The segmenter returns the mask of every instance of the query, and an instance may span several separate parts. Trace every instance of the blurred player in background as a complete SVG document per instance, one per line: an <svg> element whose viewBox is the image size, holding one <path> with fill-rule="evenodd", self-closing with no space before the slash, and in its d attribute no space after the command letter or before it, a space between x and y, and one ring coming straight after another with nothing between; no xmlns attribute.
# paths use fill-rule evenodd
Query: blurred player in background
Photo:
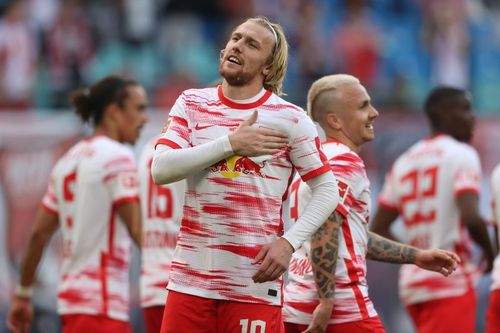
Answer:
<svg viewBox="0 0 500 333"><path fill-rule="evenodd" d="M167 285L169 277L170 265L175 248L177 235L181 219L186 185L184 180L166 185L155 185L151 175L151 167L156 137L143 147L139 160L139 175L143 237L141 257L141 305L143 309L146 326L148 333L159 333L160 331L165 303L167 296Z"/></svg>
<svg viewBox="0 0 500 333"><path fill-rule="evenodd" d="M323 147L338 183L340 201L335 213L314 235L311 242L307 242L293 254L289 270L289 282L285 289L285 303L283 314L287 333L314 332L361 332L384 332L384 328L368 295L366 276L366 258L380 261L396 263L411 263L446 276L452 273L457 264L458 257L453 253L441 250L422 250L386 239L369 231L367 227L370 211L370 189L364 163L358 154L363 144L374 139L374 122L378 115L366 90L354 76L339 74L324 77L314 82L308 93L308 113L324 130L326 137ZM310 188L297 176L292 184L289 199L291 219L295 221L300 217L311 196ZM336 258L333 263L329 261L330 256Z"/></svg>
<svg viewBox="0 0 500 333"><path fill-rule="evenodd" d="M397 159L387 177L380 198L379 207L372 227L374 232L386 237L396 239L389 229L391 225L400 214L403 220L406 239L409 244L423 248L437 247L456 252L460 257L462 263L449 279L410 265L402 266L400 273L400 296L408 311L419 333L462 332L474 332L476 316L476 298L474 288L478 270L471 260L471 237L481 247L485 261L484 273L492 270L494 254L484 221L479 213L478 202L480 188L481 168L479 157L474 148L469 145L473 135L474 121L469 93L463 90L449 87L437 87L430 94L425 103L425 112L429 120L432 135L416 143Z"/></svg>
<svg viewBox="0 0 500 333"><path fill-rule="evenodd" d="M52 171L47 190L36 218L26 251L21 262L20 279L8 316L8 328L14 332L27 332L33 316L33 310L30 299L35 281L35 273L45 247L55 232L60 228L62 232L63 256L61 278L58 295L58 312L61 316L63 332L131 332L128 317L129 294L128 269L130 246L130 236L140 247L141 241L141 228L137 169L132 150L124 144L134 144L147 118L147 98L144 89L136 82L116 77L108 77L96 83L88 89L76 91L71 97L71 101L82 120L92 122L95 131L92 136L82 140L70 149L56 164Z"/></svg>
<svg viewBox="0 0 500 333"><path fill-rule="evenodd" d="M492 274L492 284L487 313L486 324L486 333L500 333L500 255L495 258ZM493 219L495 223L497 242L497 250L500 245L498 231L500 224L500 163L495 168L492 174L491 179L492 197Z"/></svg>
<svg viewBox="0 0 500 333"><path fill-rule="evenodd" d="M185 91L178 99L172 109L166 127L157 145L152 171L156 183L167 183L186 178L187 184L185 203L178 241L171 267L168 295L161 332L282 332L283 326L281 315L282 295L282 274L288 266L292 252L314 233L336 207L338 195L335 179L322 152L315 126L302 109L280 98L288 57L288 46L282 28L264 18L250 18L234 29L221 55L220 73L224 80L218 87ZM295 168L313 190L313 196L306 211L293 227L283 235L282 205Z"/></svg>

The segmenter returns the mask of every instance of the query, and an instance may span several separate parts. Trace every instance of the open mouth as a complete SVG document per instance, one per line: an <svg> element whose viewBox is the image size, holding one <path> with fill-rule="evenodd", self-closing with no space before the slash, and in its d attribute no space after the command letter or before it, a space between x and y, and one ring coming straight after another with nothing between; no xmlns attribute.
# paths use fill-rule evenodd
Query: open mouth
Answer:
<svg viewBox="0 0 500 333"><path fill-rule="evenodd" d="M369 123L365 125L365 129L366 128L370 130L373 130L374 129L373 124L374 123Z"/></svg>
<svg viewBox="0 0 500 333"><path fill-rule="evenodd" d="M227 58L227 62L228 61L235 64L240 65L241 65L241 63L240 59L239 59L235 56L230 56Z"/></svg>

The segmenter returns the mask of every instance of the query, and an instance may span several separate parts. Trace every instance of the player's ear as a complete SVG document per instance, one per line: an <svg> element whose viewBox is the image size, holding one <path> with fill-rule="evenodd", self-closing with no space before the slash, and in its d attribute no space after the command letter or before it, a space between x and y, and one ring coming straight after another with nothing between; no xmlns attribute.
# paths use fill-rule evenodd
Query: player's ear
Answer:
<svg viewBox="0 0 500 333"><path fill-rule="evenodd" d="M326 115L325 120L329 127L335 130L340 130L342 127L342 122L341 120L335 112L331 112Z"/></svg>

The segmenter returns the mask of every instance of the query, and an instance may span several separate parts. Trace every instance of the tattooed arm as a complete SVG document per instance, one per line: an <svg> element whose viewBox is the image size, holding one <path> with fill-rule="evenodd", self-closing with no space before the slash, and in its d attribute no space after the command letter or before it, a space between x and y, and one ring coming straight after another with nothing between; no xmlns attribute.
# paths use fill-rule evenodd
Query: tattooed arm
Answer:
<svg viewBox="0 0 500 333"><path fill-rule="evenodd" d="M456 254L451 252L439 249L419 249L414 247L390 240L374 233L368 231L368 241L367 258L373 260L391 263L408 264L414 264L424 269L434 271L446 276L452 273L456 268L460 260Z"/></svg>
<svg viewBox="0 0 500 333"><path fill-rule="evenodd" d="M339 237L339 230L344 219L342 215L335 210L327 220L316 232L312 237L310 259L313 270L314 278L319 298L319 304L315 309L313 315L313 320L304 333L321 332L325 331L332 313L334 302L336 264L338 255Z"/></svg>

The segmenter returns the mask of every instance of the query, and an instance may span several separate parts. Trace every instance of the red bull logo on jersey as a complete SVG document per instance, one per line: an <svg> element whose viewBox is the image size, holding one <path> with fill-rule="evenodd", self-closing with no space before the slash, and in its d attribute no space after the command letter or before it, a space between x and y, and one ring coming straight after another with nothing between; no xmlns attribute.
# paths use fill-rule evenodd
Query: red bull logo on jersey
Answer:
<svg viewBox="0 0 500 333"><path fill-rule="evenodd" d="M254 161L249 157L244 157L235 155L220 161L213 165L210 169L210 171L215 172L219 172L223 177L230 178L234 178L238 177L243 174L248 175L254 175L260 177L266 177L262 170L265 165L265 161L260 163Z"/></svg>

